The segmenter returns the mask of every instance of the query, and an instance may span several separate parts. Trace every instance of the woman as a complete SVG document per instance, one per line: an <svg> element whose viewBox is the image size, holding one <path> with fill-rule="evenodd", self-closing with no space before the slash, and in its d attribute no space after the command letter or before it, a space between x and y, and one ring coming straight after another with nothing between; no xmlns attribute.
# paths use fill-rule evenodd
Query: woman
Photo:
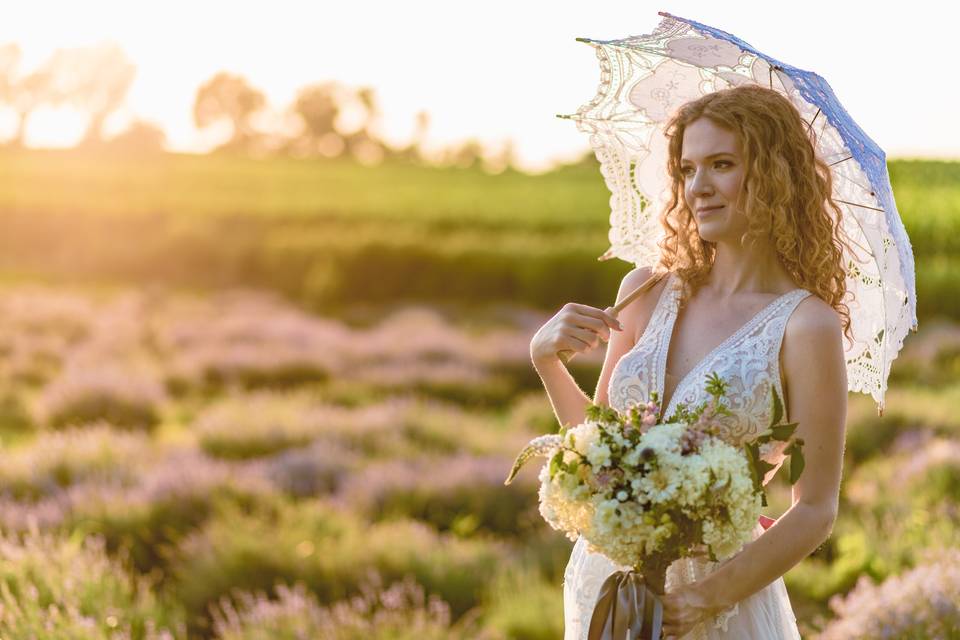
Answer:
<svg viewBox="0 0 960 640"><path fill-rule="evenodd" d="M723 426L724 439L736 445L750 439L769 424L771 385L781 393L788 421L799 423L795 434L804 440L805 469L793 489L792 507L767 530L758 524L751 543L720 565L701 556L678 560L668 569L664 609L664 637L764 639L800 638L782 576L828 538L836 517L842 468L847 389L843 336L850 336L849 309L841 302L846 294L839 209L831 197L830 168L815 155L813 143L797 110L779 93L753 84L711 93L678 109L667 126L672 198L661 219L665 230L656 267L635 269L624 277L617 298L622 299L654 274L662 278L614 317L609 311L570 302L542 326L531 342L531 356L561 424L582 423L589 400L556 356L559 351L587 352L605 339L608 345L594 400L622 411L659 391L662 416L671 415L679 402L698 404L706 399L704 376L714 370L730 384L727 397L734 414ZM603 556L587 552L581 538L574 547L564 578L566 640L586 639L599 586L617 568ZM763 480L768 483L784 459L783 445L762 455L775 466Z"/></svg>

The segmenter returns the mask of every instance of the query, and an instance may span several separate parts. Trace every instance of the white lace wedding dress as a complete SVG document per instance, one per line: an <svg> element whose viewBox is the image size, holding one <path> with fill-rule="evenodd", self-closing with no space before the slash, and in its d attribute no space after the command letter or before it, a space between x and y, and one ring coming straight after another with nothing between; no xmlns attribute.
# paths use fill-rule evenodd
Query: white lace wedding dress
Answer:
<svg viewBox="0 0 960 640"><path fill-rule="evenodd" d="M704 389L706 375L714 370L729 383L726 399L734 414L723 422L724 440L736 445L750 439L770 424L770 384L774 385L780 397L784 397L779 372L779 352L787 319L796 307L811 292L796 289L774 300L713 350L679 382L664 416L671 416L680 402L696 405L709 398ZM680 282L676 274L670 274L646 329L636 345L619 360L612 373L608 389L610 406L622 412L634 404L647 402L653 389L663 398L667 351L677 314ZM780 640L801 638L782 576L710 621L699 625L685 636L684 640L736 639L741 640ZM581 537L575 544L564 577L565 640L586 640L594 604L603 581L619 567L602 555L588 552ZM720 566L704 557L679 559L670 566L666 576L666 590L671 592L677 585L694 583ZM783 463L785 443L774 441L760 456L778 467ZM764 532L759 522L753 530L753 540Z"/></svg>

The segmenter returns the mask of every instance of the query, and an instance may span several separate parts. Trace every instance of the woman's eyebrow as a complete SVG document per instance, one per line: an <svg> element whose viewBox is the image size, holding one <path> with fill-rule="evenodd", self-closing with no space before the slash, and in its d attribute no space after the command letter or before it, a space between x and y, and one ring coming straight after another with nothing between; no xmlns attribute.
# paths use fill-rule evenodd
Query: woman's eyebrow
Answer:
<svg viewBox="0 0 960 640"><path fill-rule="evenodd" d="M732 152L718 152L709 155L704 158L708 160L715 157L726 155L736 155ZM681 158L681 162L689 162L689 159L685 158Z"/></svg>

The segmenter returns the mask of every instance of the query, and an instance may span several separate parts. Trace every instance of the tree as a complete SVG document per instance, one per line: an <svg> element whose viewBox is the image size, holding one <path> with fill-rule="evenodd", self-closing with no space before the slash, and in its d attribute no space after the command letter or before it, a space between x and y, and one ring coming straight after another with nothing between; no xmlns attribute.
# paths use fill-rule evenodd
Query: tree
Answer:
<svg viewBox="0 0 960 640"><path fill-rule="evenodd" d="M95 46L58 50L49 63L53 100L73 105L90 115L81 145L101 144L104 140L104 124L108 116L122 104L131 86L136 73L136 68L120 47L114 44L102 44Z"/></svg>
<svg viewBox="0 0 960 640"><path fill-rule="evenodd" d="M225 147L241 149L247 146L256 133L251 123L252 116L267 104L263 93L249 85L244 77L221 71L199 88L196 97L193 108L194 121L197 127L204 128L215 122L228 119L233 127L232 137Z"/></svg>
<svg viewBox="0 0 960 640"><path fill-rule="evenodd" d="M425 159L425 145L430 122L430 117L428 112L424 110L419 110L416 115L416 121L414 134L412 144L416 158L422 161Z"/></svg>
<svg viewBox="0 0 960 640"><path fill-rule="evenodd" d="M345 136L345 141L352 157L363 164L370 165L379 164L386 155L386 148L383 142L373 131L380 117L380 111L376 101L376 97L374 89L370 87L361 87L348 96L347 100L357 106L363 113L362 123L359 129Z"/></svg>
<svg viewBox="0 0 960 640"><path fill-rule="evenodd" d="M19 64L21 54L19 46L14 43L0 45L0 97L6 101L15 82L16 69Z"/></svg>
<svg viewBox="0 0 960 640"><path fill-rule="evenodd" d="M327 156L338 155L346 151L355 159L365 164L378 164L385 155L385 149L381 140L371 132L380 115L374 89L370 87L351 89L332 80L304 87L298 94L292 108L302 121L304 130L299 141L293 144L301 150L315 153L319 152ZM361 113L360 126L350 131L343 131L343 113Z"/></svg>
<svg viewBox="0 0 960 640"><path fill-rule="evenodd" d="M304 136L312 140L318 140L330 133L337 133L333 124L340 113L340 97L342 90L339 84L333 81L306 86L298 92L293 108L295 113L301 118L304 126Z"/></svg>
<svg viewBox="0 0 960 640"><path fill-rule="evenodd" d="M110 147L125 152L139 154L157 153L162 151L166 140L166 136L162 128L152 123L140 120L136 120L124 131L108 141Z"/></svg>
<svg viewBox="0 0 960 640"><path fill-rule="evenodd" d="M51 62L46 63L36 70L26 75L18 75L17 70L20 60L21 53L18 45L12 43L0 46L0 101L11 106L17 115L17 130L10 143L14 146L23 146L29 117L37 108L46 103L55 103L59 100L54 94L52 83Z"/></svg>
<svg viewBox="0 0 960 640"><path fill-rule="evenodd" d="M474 138L470 138L462 142L453 145L447 148L444 155L444 160L445 164L452 164L460 168L466 169L474 167L477 163L482 158L484 149L482 143L478 140Z"/></svg>
<svg viewBox="0 0 960 640"><path fill-rule="evenodd" d="M419 110L415 116L415 129L412 137L409 143L395 150L393 154L395 158L408 162L424 164L428 162L425 146L430 120L429 113L425 110Z"/></svg>

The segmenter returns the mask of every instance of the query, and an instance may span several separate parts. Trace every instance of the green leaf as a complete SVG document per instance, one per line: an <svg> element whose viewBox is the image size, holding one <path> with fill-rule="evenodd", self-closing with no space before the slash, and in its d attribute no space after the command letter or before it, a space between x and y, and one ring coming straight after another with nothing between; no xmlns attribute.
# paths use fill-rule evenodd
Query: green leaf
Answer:
<svg viewBox="0 0 960 640"><path fill-rule="evenodd" d="M775 465L769 463L763 460L757 460L757 471L762 480L766 473L775 468Z"/></svg>
<svg viewBox="0 0 960 640"><path fill-rule="evenodd" d="M762 478L759 473L758 465L759 459L759 451L757 445L753 443L748 443L744 445L745 453L748 459L749 464L748 465L755 490L762 489Z"/></svg>
<svg viewBox="0 0 960 640"><path fill-rule="evenodd" d="M549 472L551 479L561 470L562 460L562 452L558 452L550 459L549 468Z"/></svg>
<svg viewBox="0 0 960 640"><path fill-rule="evenodd" d="M795 444L790 447L790 484L795 484L799 478L805 466L805 461L800 447Z"/></svg>
<svg viewBox="0 0 960 640"><path fill-rule="evenodd" d="M798 423L786 423L784 424L779 424L771 427L772 435L773 438L780 441L788 441L798 425Z"/></svg>
<svg viewBox="0 0 960 640"><path fill-rule="evenodd" d="M781 400L777 394L775 386L771 384L772 406L772 412L770 426L772 427L780 423L780 422L783 417L783 406Z"/></svg>

